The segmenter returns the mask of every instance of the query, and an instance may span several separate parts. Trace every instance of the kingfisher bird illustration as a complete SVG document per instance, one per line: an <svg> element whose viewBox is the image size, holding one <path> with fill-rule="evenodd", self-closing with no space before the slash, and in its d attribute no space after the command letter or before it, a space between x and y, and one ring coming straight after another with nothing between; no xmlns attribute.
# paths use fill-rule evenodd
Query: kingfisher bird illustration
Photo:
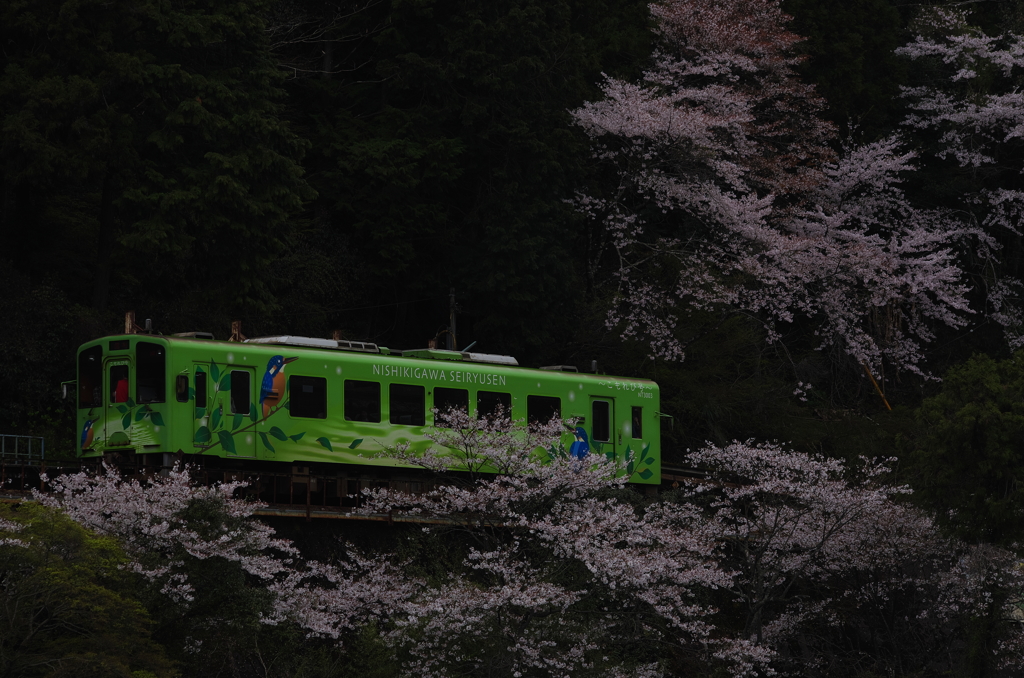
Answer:
<svg viewBox="0 0 1024 678"><path fill-rule="evenodd" d="M262 381L260 395L260 402L262 406L264 419L268 416L270 412L280 401L283 396L286 384L284 372L285 365L298 359L294 357L285 358L280 355L275 355L268 362L267 368Z"/></svg>
<svg viewBox="0 0 1024 678"><path fill-rule="evenodd" d="M93 424L93 420L87 420L82 430L81 437L81 449L87 449L92 443L94 435Z"/></svg>
<svg viewBox="0 0 1024 678"><path fill-rule="evenodd" d="M575 441L571 444L569 452L572 458L579 459L586 457L590 450L588 435L584 428L577 426L574 432L575 437Z"/></svg>

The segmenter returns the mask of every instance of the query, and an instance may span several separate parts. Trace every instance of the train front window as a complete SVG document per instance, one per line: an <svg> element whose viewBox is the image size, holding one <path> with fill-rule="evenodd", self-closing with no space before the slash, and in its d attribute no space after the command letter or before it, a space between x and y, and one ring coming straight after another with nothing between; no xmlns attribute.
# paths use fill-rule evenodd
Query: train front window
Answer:
<svg viewBox="0 0 1024 678"><path fill-rule="evenodd" d="M435 415L435 426L451 428L450 415L458 416L455 412L468 413L469 405L469 390L438 387L433 390L434 406L437 411Z"/></svg>
<svg viewBox="0 0 1024 678"><path fill-rule="evenodd" d="M536 396L532 395L527 397L527 419L529 425L547 424L554 418L561 419L561 407L560 398L556 397L542 396Z"/></svg>
<svg viewBox="0 0 1024 678"><path fill-rule="evenodd" d="M136 349L137 363L136 383L137 389L137 400L141 403L161 403L166 401L166 359L163 345L147 342L138 342Z"/></svg>
<svg viewBox="0 0 1024 678"><path fill-rule="evenodd" d="M380 422L380 383L354 380L346 380L344 387L344 409L346 421Z"/></svg>
<svg viewBox="0 0 1024 678"><path fill-rule="evenodd" d="M415 426L423 426L425 422L425 389L421 386L397 384L392 384L389 389L390 393L389 403L390 423Z"/></svg>
<svg viewBox="0 0 1024 678"><path fill-rule="evenodd" d="M230 391L231 410L232 414L238 414L249 415L251 411L251 401L250 372L239 370L231 370Z"/></svg>
<svg viewBox="0 0 1024 678"><path fill-rule="evenodd" d="M84 351L79 355L78 366L78 376L79 408L85 408L98 407L102 405L102 349L98 345Z"/></svg>
<svg viewBox="0 0 1024 678"><path fill-rule="evenodd" d="M592 430L593 440L600 442L607 442L611 440L610 432L611 428L610 405L609 401L599 400L594 400L592 404L592 411L593 417Z"/></svg>
<svg viewBox="0 0 1024 678"><path fill-rule="evenodd" d="M188 402L189 390L188 375L177 375L176 378L175 385L176 401L183 403Z"/></svg>
<svg viewBox="0 0 1024 678"><path fill-rule="evenodd" d="M128 401L129 389L129 369L127 365L114 365L109 368L109 378L108 387L111 403L119 403Z"/></svg>
<svg viewBox="0 0 1024 678"><path fill-rule="evenodd" d="M327 415L327 380L323 378L296 375L291 377L290 390L290 412L292 417L314 418L325 419Z"/></svg>

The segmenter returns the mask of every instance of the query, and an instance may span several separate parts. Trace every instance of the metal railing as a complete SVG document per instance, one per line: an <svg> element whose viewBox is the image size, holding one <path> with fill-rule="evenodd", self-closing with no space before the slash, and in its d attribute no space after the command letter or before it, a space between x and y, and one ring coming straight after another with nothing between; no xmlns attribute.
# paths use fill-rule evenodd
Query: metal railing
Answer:
<svg viewBox="0 0 1024 678"><path fill-rule="evenodd" d="M0 459L6 461L29 462L42 462L45 458L45 439L41 437L5 434L0 434Z"/></svg>

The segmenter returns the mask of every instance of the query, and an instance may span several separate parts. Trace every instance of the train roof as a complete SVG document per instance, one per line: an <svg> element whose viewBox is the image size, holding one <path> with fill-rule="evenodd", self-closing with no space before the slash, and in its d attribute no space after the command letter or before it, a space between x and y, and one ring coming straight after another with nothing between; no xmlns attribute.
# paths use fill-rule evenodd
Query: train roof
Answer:
<svg viewBox="0 0 1024 678"><path fill-rule="evenodd" d="M188 332L168 335L152 334L128 334L103 337L86 343L93 344L113 339L129 338L144 339L160 339L172 342L208 342L222 345L285 346L298 349L336 351L435 361L447 361L480 365L491 365L546 372L577 373L579 377L622 379L633 381L651 381L643 378L579 373L577 367L570 365L553 365L536 368L521 366L514 357L506 355L427 348L398 350L368 342L287 335L247 338L240 342L216 340L210 332Z"/></svg>

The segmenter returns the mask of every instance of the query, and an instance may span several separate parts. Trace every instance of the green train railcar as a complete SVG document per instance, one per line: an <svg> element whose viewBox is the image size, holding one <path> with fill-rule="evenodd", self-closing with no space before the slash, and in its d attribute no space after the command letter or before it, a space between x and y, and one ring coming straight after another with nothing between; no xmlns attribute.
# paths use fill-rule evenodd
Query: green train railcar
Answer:
<svg viewBox="0 0 1024 678"><path fill-rule="evenodd" d="M78 352L77 398L80 457L87 458L113 453L143 455L180 454L286 464L336 464L405 467L385 454L401 444L416 452L431 444L425 435L435 424L433 411L457 406L475 416L503 406L518 421L548 421L551 417L578 418L589 450L629 461L630 482L655 485L661 481L658 385L646 380L578 373L555 368L533 369L521 367L509 356L427 349L400 352L365 343L290 336L255 338L240 342L218 341L196 332L188 335L127 334L107 337L84 344ZM575 438L567 431L566 449Z"/></svg>

